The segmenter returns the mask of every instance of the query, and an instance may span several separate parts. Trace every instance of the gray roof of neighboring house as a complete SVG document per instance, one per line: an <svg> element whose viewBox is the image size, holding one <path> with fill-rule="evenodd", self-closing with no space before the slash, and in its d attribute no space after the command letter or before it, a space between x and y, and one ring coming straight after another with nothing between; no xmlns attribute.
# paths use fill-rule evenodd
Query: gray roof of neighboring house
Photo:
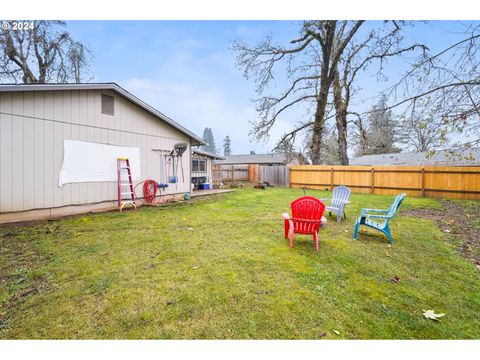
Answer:
<svg viewBox="0 0 480 360"><path fill-rule="evenodd" d="M224 160L226 158L223 156L219 155L208 152L198 149L192 149L192 153L196 153L197 154L202 155L213 158L214 159Z"/></svg>
<svg viewBox="0 0 480 360"><path fill-rule="evenodd" d="M269 154L256 154L234 155L227 155L225 160L214 162L217 164L266 164L270 163L277 164L286 164L290 162L288 154L284 153L273 153Z"/></svg>
<svg viewBox="0 0 480 360"><path fill-rule="evenodd" d="M365 155L351 160L349 165L406 165L424 165L469 166L480 165L480 148L460 151L444 150L438 150L431 156L427 158L427 152L412 152L369 155Z"/></svg>
<svg viewBox="0 0 480 360"><path fill-rule="evenodd" d="M170 118L138 98L117 84L112 82L113 83L106 83L58 84L20 84L10 85L4 84L0 85L0 92L40 91L46 91L79 90L111 90L126 98L161 120L167 123L181 132L185 134L195 141L192 145L206 145L207 143L200 137L182 126Z"/></svg>

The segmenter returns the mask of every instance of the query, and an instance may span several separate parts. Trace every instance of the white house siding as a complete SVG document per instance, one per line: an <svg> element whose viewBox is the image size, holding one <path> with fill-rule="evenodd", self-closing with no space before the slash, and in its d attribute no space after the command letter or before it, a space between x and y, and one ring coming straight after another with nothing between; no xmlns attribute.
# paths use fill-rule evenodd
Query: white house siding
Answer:
<svg viewBox="0 0 480 360"><path fill-rule="evenodd" d="M142 178L160 180L160 159L158 153L151 148L171 150L176 142L186 142L189 146L182 159L185 177L183 183L180 175L178 184L172 184L164 194L180 193L189 191L190 185L189 175L191 166L189 137L113 91L99 90L73 90L51 91L13 92L0 92L0 213L58 207L69 205L86 204L116 200L117 196L116 182L103 182L66 184L62 187L58 187L58 179L63 157L63 140L68 139L95 142L106 144L140 147L141 151ZM109 116L101 113L101 93L115 96L115 116ZM141 185L137 189L137 194L141 194Z"/></svg>

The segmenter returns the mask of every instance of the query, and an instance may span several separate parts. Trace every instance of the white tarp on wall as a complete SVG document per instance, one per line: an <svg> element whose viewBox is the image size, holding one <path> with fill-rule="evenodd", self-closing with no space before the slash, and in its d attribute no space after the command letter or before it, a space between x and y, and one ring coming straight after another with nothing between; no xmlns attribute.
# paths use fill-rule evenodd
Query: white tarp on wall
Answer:
<svg viewBox="0 0 480 360"><path fill-rule="evenodd" d="M94 182L100 182L117 181L117 158L124 157L129 159L132 175L132 180L137 181L141 179L140 149L136 147L115 146L98 143L70 140L64 140L64 153L63 162L59 177L59 186L61 187L67 183Z"/></svg>

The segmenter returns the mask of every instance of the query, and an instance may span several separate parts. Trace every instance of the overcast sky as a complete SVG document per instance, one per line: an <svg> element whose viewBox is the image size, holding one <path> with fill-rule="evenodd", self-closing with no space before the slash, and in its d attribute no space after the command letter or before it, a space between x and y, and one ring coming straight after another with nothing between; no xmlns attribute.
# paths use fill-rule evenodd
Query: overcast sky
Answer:
<svg viewBox="0 0 480 360"><path fill-rule="evenodd" d="M74 38L88 45L94 56L91 69L95 82L116 82L127 90L201 136L205 127L212 127L218 149L226 135L230 135L233 154L247 153L251 150L261 153L270 152L278 137L293 126L297 120L305 116L304 108L294 109L282 117L272 131L270 139L265 142L252 142L248 134L251 128L250 122L258 118L253 100L256 96L254 82L243 77L241 71L235 67L235 56L230 49L232 41L240 39L253 45L268 35L280 43L286 43L298 34L299 22L293 21L68 21L67 25ZM408 36L418 41L427 41L433 51L444 48L458 39L462 23L450 21L446 22L420 23L408 31ZM366 73L359 79L362 87L354 102L357 111L367 110L374 103L377 92L388 86L388 82L380 81L372 74ZM390 82L408 68L408 59L387 64L387 77ZM277 84L281 88L284 79L279 78Z"/></svg>

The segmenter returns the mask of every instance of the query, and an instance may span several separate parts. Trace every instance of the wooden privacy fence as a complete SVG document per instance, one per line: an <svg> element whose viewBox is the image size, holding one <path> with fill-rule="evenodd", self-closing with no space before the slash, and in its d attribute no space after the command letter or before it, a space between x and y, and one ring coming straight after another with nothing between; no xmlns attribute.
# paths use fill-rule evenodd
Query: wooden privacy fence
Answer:
<svg viewBox="0 0 480 360"><path fill-rule="evenodd" d="M217 164L213 166L213 179L214 183L223 182L249 182L253 184L257 184L263 182L267 182L272 185L282 187L280 186L289 187L290 185L290 172L288 166L270 166L254 164L244 165L221 165Z"/></svg>
<svg viewBox="0 0 480 360"><path fill-rule="evenodd" d="M249 181L249 165L221 165L217 164L212 166L212 175L214 183L225 182L245 182Z"/></svg>
<svg viewBox="0 0 480 360"><path fill-rule="evenodd" d="M274 165L272 166L259 166L259 172L258 179L260 183L267 182L271 185L278 187L290 187L290 172L288 166L280 165Z"/></svg>
<svg viewBox="0 0 480 360"><path fill-rule="evenodd" d="M480 167L427 166L377 166L373 167L367 166L334 166L312 165L295 165L290 167L290 188L304 188L330 190L339 185L345 185L351 188L354 192L378 194L397 194L404 191L410 196L417 196L443 198L468 199L480 199Z"/></svg>

